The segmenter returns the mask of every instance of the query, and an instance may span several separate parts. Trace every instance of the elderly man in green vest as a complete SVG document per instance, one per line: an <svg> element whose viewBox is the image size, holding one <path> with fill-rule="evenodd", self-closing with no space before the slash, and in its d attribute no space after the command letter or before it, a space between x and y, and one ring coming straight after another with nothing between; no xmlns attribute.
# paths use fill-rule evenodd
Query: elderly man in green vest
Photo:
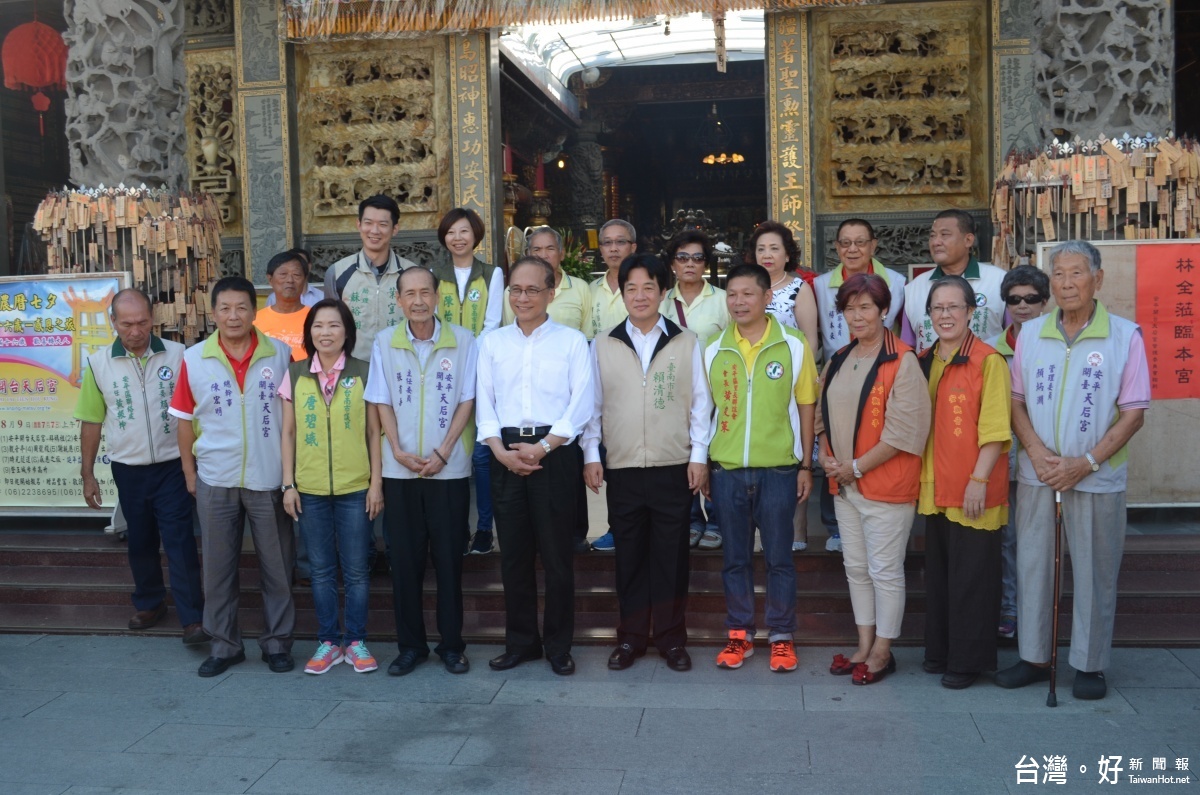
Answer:
<svg viewBox="0 0 1200 795"><path fill-rule="evenodd" d="M253 326L257 291L244 277L224 277L213 286L210 296L217 332L186 350L169 412L178 419L178 446L188 490L196 499L202 534L203 579L206 596L203 617L204 630L212 637L211 656L200 665L199 676L213 677L245 659L238 619L239 591L238 573L245 522L248 518L261 574L263 628L258 640L263 659L275 673L290 671L294 666L291 654L295 612L290 585L295 552L292 523L282 506L281 400L277 394L291 360L290 347L263 334Z"/></svg>
<svg viewBox="0 0 1200 795"><path fill-rule="evenodd" d="M338 298L346 303L355 319L358 334L353 357L365 360L369 359L373 339L382 330L396 325L404 319L396 300L396 283L400 271L415 266L413 262L398 256L391 248L391 240L395 234L400 212L398 204L391 197L380 194L365 199L359 204L357 227L362 243L360 251L333 264L327 269L324 284L326 298Z"/></svg>
<svg viewBox="0 0 1200 795"><path fill-rule="evenodd" d="M996 674L995 683L1008 689L1048 680L1052 644L1051 627L1056 493L1061 495L1064 534L1072 561L1073 599L1070 663L1076 670L1072 693L1079 699L1103 699L1107 689L1103 670L1109 663L1116 604L1117 584L1126 531L1127 443L1142 426L1151 396L1149 370L1142 334L1137 324L1111 314L1095 296L1104 282L1099 250L1085 241L1066 241L1049 251L1050 288L1058 310L1023 323L1012 361L1012 425L1021 446L1018 456L1017 489L1017 558L1019 663Z"/></svg>
<svg viewBox="0 0 1200 795"><path fill-rule="evenodd" d="M651 635L660 654L673 671L690 670L685 621L689 573L689 529L692 497L708 487L707 450L712 403L696 336L662 316L658 310L671 281L671 272L657 255L636 253L621 264L617 281L630 317L593 340L594 412L582 436L585 461L584 478L595 493L606 478L609 522L615 543L617 593L620 607L618 645L608 660L609 669L624 670L645 654ZM602 438L607 449L607 468L601 466L599 448Z"/></svg>

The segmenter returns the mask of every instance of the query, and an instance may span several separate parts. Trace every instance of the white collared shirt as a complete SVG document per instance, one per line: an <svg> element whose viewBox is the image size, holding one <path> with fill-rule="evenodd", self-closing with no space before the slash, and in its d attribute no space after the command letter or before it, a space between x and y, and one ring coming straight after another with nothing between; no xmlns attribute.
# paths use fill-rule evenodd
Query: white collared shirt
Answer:
<svg viewBox="0 0 1200 795"><path fill-rule="evenodd" d="M413 334L410 324L405 324L405 329L409 340L418 357L421 368L424 369L427 363L430 354L439 336L441 325L440 321L435 317L432 336L427 340L423 340L416 338Z"/></svg>
<svg viewBox="0 0 1200 795"><path fill-rule="evenodd" d="M698 341L693 352L691 393L692 397L689 418L689 437L691 444L690 463L707 463L708 447L713 406L707 375L704 369L701 352L704 343ZM594 399L592 415L583 432L581 440L585 463L599 463L603 393L597 350L593 344L591 354L592 375L594 387ZM645 335L630 321L626 319L625 327L641 363L644 375L648 370L659 338L666 333L665 319L660 312L657 324Z"/></svg>
<svg viewBox="0 0 1200 795"><path fill-rule="evenodd" d="M591 417L593 406L593 379L587 340L582 333L557 323L548 318L527 337L517 324L502 327L480 337L477 371L476 405L479 441L499 436L502 427L551 426L550 434L571 440L580 434Z"/></svg>

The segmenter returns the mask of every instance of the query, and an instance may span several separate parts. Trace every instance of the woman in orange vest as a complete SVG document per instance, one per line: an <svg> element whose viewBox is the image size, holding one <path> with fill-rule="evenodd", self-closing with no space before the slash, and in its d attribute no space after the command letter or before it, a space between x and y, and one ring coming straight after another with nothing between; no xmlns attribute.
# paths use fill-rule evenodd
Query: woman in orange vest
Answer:
<svg viewBox="0 0 1200 795"><path fill-rule="evenodd" d="M823 463L841 532L843 557L858 634L858 648L849 658L836 654L829 672L835 675L851 675L854 685L874 684L896 669L890 644L899 636L905 605L904 559L919 492L921 458L930 424L930 401L924 377L913 350L883 326L892 297L886 280L868 272L848 278L836 293L835 307L843 316L854 340L831 357L822 376L822 392L815 424Z"/></svg>
<svg viewBox="0 0 1200 795"><path fill-rule="evenodd" d="M941 684L948 689L964 689L973 684L982 670L995 670L997 657L995 618L1000 599L1001 541L999 530L1008 521L1008 450L1011 445L1010 416L1011 377L1004 357L973 335L969 326L976 306L976 293L969 282L958 276L944 276L930 289L925 308L939 340L920 356L932 400L932 428L922 459L918 513L927 516L925 537L926 571L925 672L943 674Z"/></svg>

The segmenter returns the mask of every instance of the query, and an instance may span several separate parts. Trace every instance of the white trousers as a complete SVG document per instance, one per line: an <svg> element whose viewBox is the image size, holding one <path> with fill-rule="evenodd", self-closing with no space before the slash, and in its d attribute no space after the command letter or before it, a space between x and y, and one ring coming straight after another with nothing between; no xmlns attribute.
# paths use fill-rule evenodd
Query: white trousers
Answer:
<svg viewBox="0 0 1200 795"><path fill-rule="evenodd" d="M855 488L840 488L834 504L842 541L842 552L856 625L876 627L877 638L894 639L900 635L906 597L904 565L907 544L915 513L915 503L895 504L868 500Z"/></svg>

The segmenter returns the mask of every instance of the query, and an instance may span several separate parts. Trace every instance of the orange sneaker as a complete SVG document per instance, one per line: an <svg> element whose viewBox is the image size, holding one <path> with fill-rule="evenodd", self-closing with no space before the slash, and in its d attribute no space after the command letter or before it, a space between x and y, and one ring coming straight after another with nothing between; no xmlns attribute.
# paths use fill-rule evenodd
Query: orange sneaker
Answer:
<svg viewBox="0 0 1200 795"><path fill-rule="evenodd" d="M729 635L729 640L725 648L718 654L716 662L718 667L733 669L739 668L743 663L744 659L753 655L753 642L752 637L748 637L746 630L730 630Z"/></svg>
<svg viewBox="0 0 1200 795"><path fill-rule="evenodd" d="M770 670L774 672L790 672L796 670L798 662L793 643L790 639L771 642Z"/></svg>

